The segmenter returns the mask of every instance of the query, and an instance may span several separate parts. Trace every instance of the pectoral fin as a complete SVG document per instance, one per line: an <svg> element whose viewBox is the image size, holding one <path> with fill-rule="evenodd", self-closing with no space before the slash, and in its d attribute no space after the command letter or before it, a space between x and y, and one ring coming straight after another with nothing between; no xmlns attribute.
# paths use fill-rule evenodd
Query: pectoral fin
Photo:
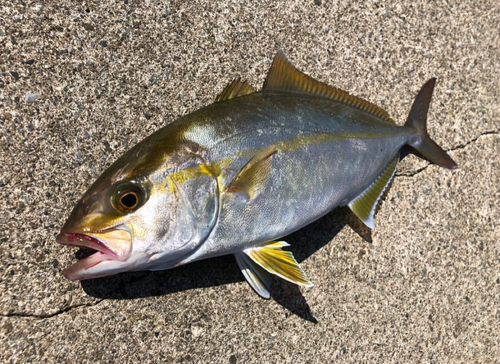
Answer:
<svg viewBox="0 0 500 364"><path fill-rule="evenodd" d="M256 264L267 271L293 283L309 287L313 286L312 282L310 282L307 276L295 259L291 252L282 250L283 247L290 246L285 242L281 241L279 242L270 242L251 248L244 250L244 253L251 258L252 262Z"/></svg>
<svg viewBox="0 0 500 364"><path fill-rule="evenodd" d="M270 274L260 266L252 260L249 256L242 252L234 254L238 264L243 274L247 281L254 290L262 297L266 299L270 299L270 287L271 283L270 278Z"/></svg>
<svg viewBox="0 0 500 364"><path fill-rule="evenodd" d="M237 193L243 194L248 201L253 200L264 190L270 178L272 167L272 160L273 156L276 152L276 147L272 145L257 152L241 170L228 187L227 191Z"/></svg>
<svg viewBox="0 0 500 364"><path fill-rule="evenodd" d="M382 173L362 194L349 203L350 208L356 216L362 220L369 228L374 229L374 221L373 219L376 207L379 200L385 189L392 179L396 171L399 160L399 156L398 154Z"/></svg>

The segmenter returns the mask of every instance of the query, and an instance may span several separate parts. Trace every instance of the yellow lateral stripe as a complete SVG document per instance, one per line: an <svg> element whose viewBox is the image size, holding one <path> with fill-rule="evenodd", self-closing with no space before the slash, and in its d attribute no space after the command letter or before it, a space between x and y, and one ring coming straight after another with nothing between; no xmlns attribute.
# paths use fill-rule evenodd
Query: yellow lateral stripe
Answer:
<svg viewBox="0 0 500 364"><path fill-rule="evenodd" d="M386 134L377 133L372 131L366 131L368 132L349 133L345 132L325 133L298 135L285 140L275 142L274 145L277 150L281 152L289 151L291 152L313 145L320 145L324 143L331 142L338 140L365 139L374 139L387 138ZM248 157L253 155L256 153L255 149L247 149L243 150L236 151L236 157Z"/></svg>
<svg viewBox="0 0 500 364"><path fill-rule="evenodd" d="M307 276L295 259L292 253L287 251L283 251L281 248L289 245L285 242L273 242L268 245L252 248L245 251L254 262L255 262L270 273L277 275L293 283L309 287L314 285L309 280Z"/></svg>
<svg viewBox="0 0 500 364"><path fill-rule="evenodd" d="M197 178L201 176L208 176L216 178L221 174L222 170L220 166L216 164L212 165L204 164L200 164L195 166L182 169L175 172L171 172L169 175L171 179L169 179L167 183L169 189L172 193L175 189L175 187L172 183L172 181L178 184L182 184L189 180ZM220 161L225 163L228 161Z"/></svg>

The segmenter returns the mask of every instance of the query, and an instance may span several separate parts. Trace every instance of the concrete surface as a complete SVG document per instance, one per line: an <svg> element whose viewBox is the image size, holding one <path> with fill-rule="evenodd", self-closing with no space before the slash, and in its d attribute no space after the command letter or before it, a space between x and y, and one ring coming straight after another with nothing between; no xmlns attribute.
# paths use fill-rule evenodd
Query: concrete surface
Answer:
<svg viewBox="0 0 500 364"><path fill-rule="evenodd" d="M0 6L0 362L205 363L500 363L499 86L500 64L499 7L498 1L417 1L412 4L342 1L331 4L325 0L280 2L198 1L74 1L4 1ZM429 117L430 133L461 166L456 172L445 171L413 156L406 157L376 217L376 228L372 234L361 228L346 209L340 209L287 239L315 286L306 290L275 279L271 301L258 298L244 281L232 257L209 260L164 272L126 274L82 283L65 280L60 271L76 260L74 250L56 245L55 236L80 195L109 164L132 145L175 118L209 103L238 74L260 88L275 51L281 46L294 64L314 77L372 101L387 110L400 123L404 122L416 92L427 79L436 75L438 82Z"/></svg>

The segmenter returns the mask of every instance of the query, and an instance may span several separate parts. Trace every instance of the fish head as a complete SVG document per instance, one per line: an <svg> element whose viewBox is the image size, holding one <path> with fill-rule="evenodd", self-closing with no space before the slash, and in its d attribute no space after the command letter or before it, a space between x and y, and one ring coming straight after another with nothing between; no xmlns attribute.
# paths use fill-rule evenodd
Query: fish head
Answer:
<svg viewBox="0 0 500 364"><path fill-rule="evenodd" d="M194 251L205 239L213 227L217 218L218 190L217 179L205 165L203 160L191 155L182 160L178 158L162 158L161 162L152 166L148 157L134 158L134 153L129 152L114 164L93 184L76 205L56 239L58 243L90 250L94 253L63 270L63 275L70 280L81 280L107 276L128 271L166 269L175 265L184 257ZM149 161L148 168L137 166L142 161Z"/></svg>

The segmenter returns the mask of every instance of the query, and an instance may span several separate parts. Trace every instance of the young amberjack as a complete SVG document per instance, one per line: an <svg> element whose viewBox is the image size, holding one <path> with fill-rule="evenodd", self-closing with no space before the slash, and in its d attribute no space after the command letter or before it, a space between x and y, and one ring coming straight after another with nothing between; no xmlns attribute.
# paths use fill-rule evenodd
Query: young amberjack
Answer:
<svg viewBox="0 0 500 364"><path fill-rule="evenodd" d="M317 81L295 69L280 50L275 57L262 90L257 93L248 83L237 80L228 85L212 104L183 117L156 132L139 143L120 158L103 173L78 202L57 238L58 243L92 249L95 253L71 266L62 273L69 279L80 280L105 276L127 271L167 269L197 260L233 253L244 276L259 295L269 298L270 273L307 287L312 285L290 251L281 249L289 244L280 239L319 218L338 206L347 205L368 227L373 228L373 216L379 198L395 173L402 148L409 145L425 158L442 167L453 169L458 166L426 133L426 120L435 80L431 79L422 88L417 96L404 126L397 126L386 112L371 103Z"/></svg>

